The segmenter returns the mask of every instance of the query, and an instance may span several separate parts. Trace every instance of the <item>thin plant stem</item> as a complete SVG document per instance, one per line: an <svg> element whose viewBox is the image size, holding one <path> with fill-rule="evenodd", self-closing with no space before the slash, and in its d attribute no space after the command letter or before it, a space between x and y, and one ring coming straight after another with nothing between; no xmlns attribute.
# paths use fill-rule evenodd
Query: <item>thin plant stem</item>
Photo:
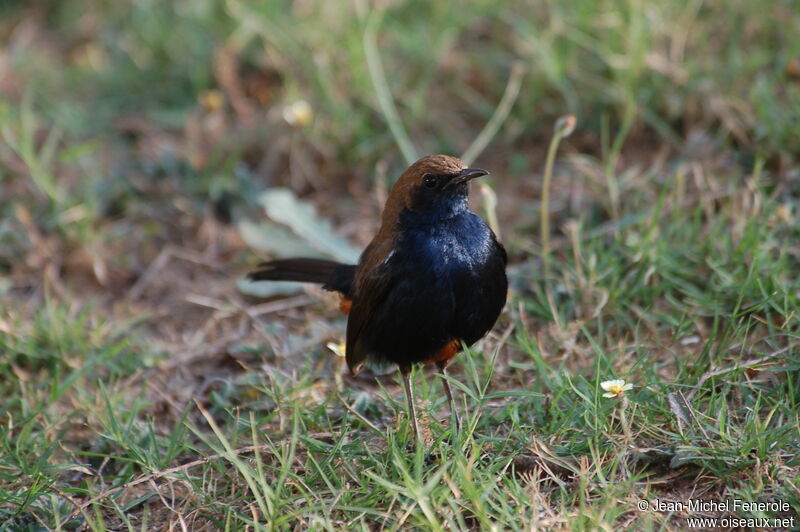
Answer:
<svg viewBox="0 0 800 532"><path fill-rule="evenodd" d="M619 186L616 174L616 169L623 145L633 124L636 109L635 102L629 98L626 103L622 124L618 133L615 138L610 150L605 167L605 174L611 208L612 219L619 220Z"/></svg>
<svg viewBox="0 0 800 532"><path fill-rule="evenodd" d="M515 62L512 66L510 75L504 93L493 114L479 134L465 151L461 157L462 161L469 166L484 150L497 133L502 125L509 115L511 110L519 95L524 74L526 70L522 62Z"/></svg>
<svg viewBox="0 0 800 532"><path fill-rule="evenodd" d="M364 31L363 42L368 70L383 115L395 140L407 163L411 164L418 159L418 154L402 123L387 82L377 45L377 31L382 18L382 10L376 9L369 14Z"/></svg>
<svg viewBox="0 0 800 532"><path fill-rule="evenodd" d="M570 135L575 128L576 120L575 115L568 115L559 119L556 123L555 130L549 146L546 159L542 190L540 216L540 231L544 277L549 279L550 269L550 247L549 238L550 234L549 215L549 198L553 167L558 147L562 139Z"/></svg>
<svg viewBox="0 0 800 532"><path fill-rule="evenodd" d="M482 201L487 220L490 227L500 241L501 239L501 233L496 211L498 202L496 194L490 185L484 183L480 185L479 189L482 197Z"/></svg>

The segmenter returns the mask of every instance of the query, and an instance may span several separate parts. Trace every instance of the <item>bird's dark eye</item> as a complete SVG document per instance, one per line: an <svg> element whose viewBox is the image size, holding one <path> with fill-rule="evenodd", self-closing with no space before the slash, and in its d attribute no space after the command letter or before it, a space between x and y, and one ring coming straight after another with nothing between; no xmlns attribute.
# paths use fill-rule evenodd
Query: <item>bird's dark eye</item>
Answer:
<svg viewBox="0 0 800 532"><path fill-rule="evenodd" d="M423 177L423 185L429 188L436 188L438 184L438 179L434 176L430 174L425 174Z"/></svg>

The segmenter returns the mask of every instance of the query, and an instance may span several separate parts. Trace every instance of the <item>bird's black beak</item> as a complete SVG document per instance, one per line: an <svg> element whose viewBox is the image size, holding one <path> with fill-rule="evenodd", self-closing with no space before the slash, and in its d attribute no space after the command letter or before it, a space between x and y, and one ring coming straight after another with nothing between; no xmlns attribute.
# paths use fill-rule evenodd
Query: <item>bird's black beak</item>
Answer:
<svg viewBox="0 0 800 532"><path fill-rule="evenodd" d="M448 183L448 186L452 186L457 184L464 183L472 179L490 174L488 171L478 168L467 168L464 169Z"/></svg>

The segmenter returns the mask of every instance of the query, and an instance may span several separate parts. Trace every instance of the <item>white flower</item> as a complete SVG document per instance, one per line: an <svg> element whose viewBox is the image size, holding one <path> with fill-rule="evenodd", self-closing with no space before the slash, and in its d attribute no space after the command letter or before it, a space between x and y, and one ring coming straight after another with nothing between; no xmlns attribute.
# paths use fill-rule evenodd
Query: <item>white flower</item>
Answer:
<svg viewBox="0 0 800 532"><path fill-rule="evenodd" d="M288 124L295 126L304 127L311 123L313 116L313 110L310 104L304 100L298 100L285 106L283 110L283 117Z"/></svg>
<svg viewBox="0 0 800 532"><path fill-rule="evenodd" d="M633 384L626 384L623 379L607 380L600 383L601 388L607 392L603 394L603 397L611 398L622 397L625 392L633 388Z"/></svg>
<svg viewBox="0 0 800 532"><path fill-rule="evenodd" d="M337 356L341 357L345 357L345 351L346 347L345 343L341 342L337 343L333 342L330 342L325 345L329 349Z"/></svg>

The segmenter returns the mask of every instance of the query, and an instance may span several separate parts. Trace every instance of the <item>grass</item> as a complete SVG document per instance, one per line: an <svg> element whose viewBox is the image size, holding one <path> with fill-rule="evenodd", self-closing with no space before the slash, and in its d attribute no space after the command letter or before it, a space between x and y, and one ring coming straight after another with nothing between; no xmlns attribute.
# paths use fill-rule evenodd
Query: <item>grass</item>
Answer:
<svg viewBox="0 0 800 532"><path fill-rule="evenodd" d="M468 2L456 11L442 3L398 2L391 5L184 0L172 3L76 1L0 6L0 394L0 530L290 529L595 529L682 530L699 514L640 508L640 501L780 501L788 509L737 511L740 517L794 518L798 527L800 420L800 204L798 198L800 18L790 1L559 2ZM491 170L499 223L511 258L512 297L494 332L458 360L451 371L466 429L453 434L441 383L427 370L413 373L431 452L413 451L401 383L395 375L350 378L324 344L341 341L345 321L319 291L262 302L238 293L234 281L258 260L237 231L237 221L261 218L256 198L265 187L287 186L312 203L351 241L363 246L375 230L384 189L415 151L460 153ZM543 168L556 120L573 113L577 129ZM311 105L310 120L287 124L283 110L302 99ZM600 383L616 377L634 385L623 397L605 398Z"/></svg>

